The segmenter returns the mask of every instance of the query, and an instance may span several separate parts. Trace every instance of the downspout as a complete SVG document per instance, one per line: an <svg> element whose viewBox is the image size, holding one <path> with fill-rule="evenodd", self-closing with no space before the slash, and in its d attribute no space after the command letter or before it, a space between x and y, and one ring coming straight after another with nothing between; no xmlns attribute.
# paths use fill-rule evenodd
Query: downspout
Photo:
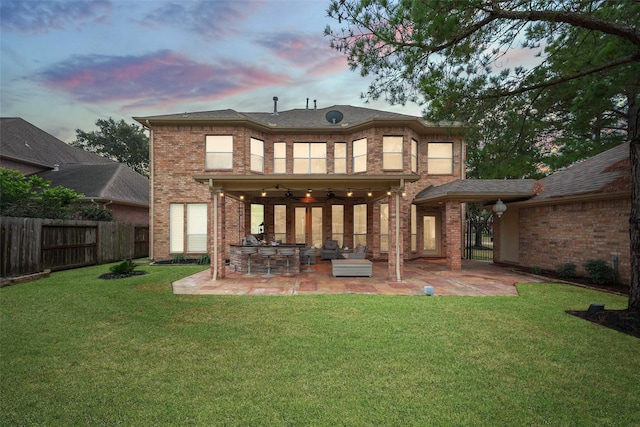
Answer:
<svg viewBox="0 0 640 427"><path fill-rule="evenodd" d="M149 138L149 184L150 188L149 195L149 238L150 242L149 251L149 257L152 261L154 258L154 196L154 159L153 155L154 139L154 132L147 118L146 123L150 133Z"/></svg>
<svg viewBox="0 0 640 427"><path fill-rule="evenodd" d="M217 280L218 276L218 238L217 234L218 226L218 195L214 191L213 184L213 180L209 178L209 187L213 200L213 236L214 234L213 243L213 281Z"/></svg>

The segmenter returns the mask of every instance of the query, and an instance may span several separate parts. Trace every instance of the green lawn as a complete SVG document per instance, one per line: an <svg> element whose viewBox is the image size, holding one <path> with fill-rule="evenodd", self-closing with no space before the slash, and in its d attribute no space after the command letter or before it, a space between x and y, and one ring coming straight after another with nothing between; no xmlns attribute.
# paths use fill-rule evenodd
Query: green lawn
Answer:
<svg viewBox="0 0 640 427"><path fill-rule="evenodd" d="M55 426L178 426L197 425L368 426L372 425L461 426L627 426L640 424L640 340L566 314L566 309L586 309L591 302L604 303L608 309L626 308L626 298L570 286L551 284L519 284L520 297L393 297L362 295L276 296L249 297L172 295L170 282L202 269L194 266L145 266L148 275L113 281L98 280L97 276L108 271L108 265L54 273L50 278L0 289L0 426Z"/></svg>

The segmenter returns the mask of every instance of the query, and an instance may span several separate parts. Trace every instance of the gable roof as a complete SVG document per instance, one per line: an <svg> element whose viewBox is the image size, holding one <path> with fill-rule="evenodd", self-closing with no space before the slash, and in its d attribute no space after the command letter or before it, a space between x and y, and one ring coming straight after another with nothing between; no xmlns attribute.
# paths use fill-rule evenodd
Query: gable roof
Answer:
<svg viewBox="0 0 640 427"><path fill-rule="evenodd" d="M217 123L222 124L243 122L248 126L253 126L265 131L297 131L329 131L334 132L347 131L351 132L358 127L377 122L404 122L420 131L439 129L443 130L460 129L465 127L460 123L451 123L437 124L427 122L420 117L385 111L346 105L334 105L326 108L302 109L287 110L275 113L259 112L238 112L231 109L184 113L133 118L145 127L161 124L172 124ZM341 112L343 119L335 123L327 120L327 114L333 111Z"/></svg>
<svg viewBox="0 0 640 427"><path fill-rule="evenodd" d="M21 118L0 118L0 156L6 158L26 163L33 164L52 169L55 164L112 164L116 162L101 156L67 144Z"/></svg>
<svg viewBox="0 0 640 427"><path fill-rule="evenodd" d="M497 199L512 200L526 199L532 197L538 190L537 181L533 179L461 179L437 186L429 186L417 194L414 199L414 203L439 202L449 199L458 200L469 202L484 202Z"/></svg>
<svg viewBox="0 0 640 427"><path fill-rule="evenodd" d="M51 182L53 186L61 185L84 195L84 199L93 199L97 201L116 201L120 203L149 206L149 194L148 179L121 163L114 162L110 164L91 165L77 164L62 164L58 170L51 170L37 174L42 178Z"/></svg>
<svg viewBox="0 0 640 427"><path fill-rule="evenodd" d="M543 190L535 199L539 201L552 198L583 195L588 194L622 192L631 191L631 170L629 152L629 143L626 142L592 157L568 167L540 180Z"/></svg>

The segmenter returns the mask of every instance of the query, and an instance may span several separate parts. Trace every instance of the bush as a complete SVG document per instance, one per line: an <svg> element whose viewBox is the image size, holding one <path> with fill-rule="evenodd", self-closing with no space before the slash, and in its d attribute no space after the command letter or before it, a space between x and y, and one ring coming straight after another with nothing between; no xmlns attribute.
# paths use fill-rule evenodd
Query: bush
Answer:
<svg viewBox="0 0 640 427"><path fill-rule="evenodd" d="M542 274L542 270L541 267L537 266L533 266L530 268L530 272L533 274L538 275Z"/></svg>
<svg viewBox="0 0 640 427"><path fill-rule="evenodd" d="M172 256L172 260L171 262L175 264L185 263L187 259L185 255L183 254L176 254Z"/></svg>
<svg viewBox="0 0 640 427"><path fill-rule="evenodd" d="M559 277L567 279L570 278L576 277L577 273L576 272L576 265L572 263L566 263L557 268L556 273L557 273Z"/></svg>
<svg viewBox="0 0 640 427"><path fill-rule="evenodd" d="M587 276L594 284L601 285L614 282L615 278L615 271L606 261L602 260L589 260L583 265L587 273Z"/></svg>
<svg viewBox="0 0 640 427"><path fill-rule="evenodd" d="M132 272L137 266L132 260L125 260L119 264L110 267L110 271L117 274L128 274Z"/></svg>
<svg viewBox="0 0 640 427"><path fill-rule="evenodd" d="M84 220L99 221L113 221L114 217L113 212L109 210L102 206L98 206L94 205L89 206L85 205L78 208L78 214L79 218Z"/></svg>
<svg viewBox="0 0 640 427"><path fill-rule="evenodd" d="M197 264L202 265L206 265L210 264L210 256L207 254L200 256L197 260Z"/></svg>

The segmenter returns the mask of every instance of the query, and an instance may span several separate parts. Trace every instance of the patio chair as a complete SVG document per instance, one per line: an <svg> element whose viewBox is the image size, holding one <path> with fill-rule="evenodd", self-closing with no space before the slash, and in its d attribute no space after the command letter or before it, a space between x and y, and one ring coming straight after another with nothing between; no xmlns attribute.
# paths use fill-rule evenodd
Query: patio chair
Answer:
<svg viewBox="0 0 640 427"><path fill-rule="evenodd" d="M327 239L324 243L323 248L322 246L320 253L322 261L323 260L336 259L340 258L339 253L339 248L337 240L333 240Z"/></svg>
<svg viewBox="0 0 640 427"><path fill-rule="evenodd" d="M365 259L366 257L366 246L364 246L360 244L358 244L355 249L351 252L345 252L341 254L342 258L347 259Z"/></svg>

